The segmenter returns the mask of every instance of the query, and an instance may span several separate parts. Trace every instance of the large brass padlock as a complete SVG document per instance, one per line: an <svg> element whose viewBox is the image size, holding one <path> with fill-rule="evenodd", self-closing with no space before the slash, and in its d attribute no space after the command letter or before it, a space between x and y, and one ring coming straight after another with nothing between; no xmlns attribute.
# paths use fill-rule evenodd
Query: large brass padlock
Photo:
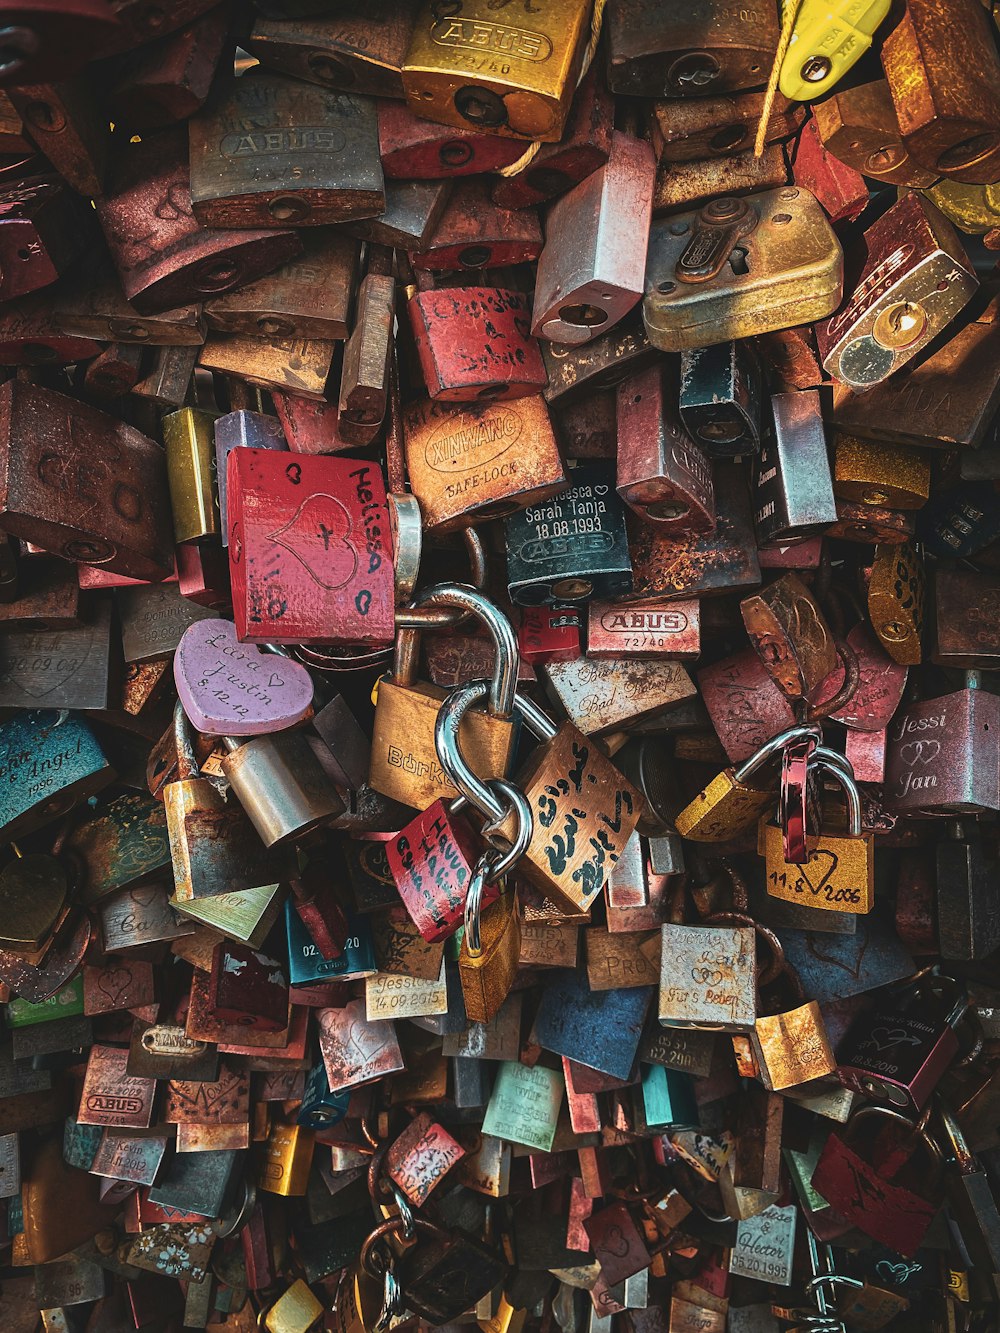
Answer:
<svg viewBox="0 0 1000 1333"><path fill-rule="evenodd" d="M434 734L439 710L448 693L445 689L415 681L419 640L417 629L405 627L407 613L400 613L392 677L379 681L371 751L370 784L377 792L422 811L437 798L449 798L459 794L439 761L435 747ZM484 778L502 778L508 770L514 742L513 703L517 665L516 641L510 623L480 594L464 585L443 584L426 590L416 599L416 608L456 605L478 616L491 632L497 654L488 712L468 715L462 738L476 772ZM419 608L412 623L419 624Z"/></svg>

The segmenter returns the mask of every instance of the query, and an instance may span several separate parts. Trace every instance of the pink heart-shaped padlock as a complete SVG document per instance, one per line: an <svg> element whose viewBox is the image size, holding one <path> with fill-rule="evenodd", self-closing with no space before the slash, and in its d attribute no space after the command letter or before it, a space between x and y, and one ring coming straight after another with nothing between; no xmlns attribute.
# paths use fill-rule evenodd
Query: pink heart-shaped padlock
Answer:
<svg viewBox="0 0 1000 1333"><path fill-rule="evenodd" d="M298 722L308 713L313 697L313 683L306 668L286 657L262 651L256 645L239 643L233 622L219 619L206 619L190 624L181 639L174 656L174 676L179 699L194 729L209 735L258 735L282 730Z"/></svg>

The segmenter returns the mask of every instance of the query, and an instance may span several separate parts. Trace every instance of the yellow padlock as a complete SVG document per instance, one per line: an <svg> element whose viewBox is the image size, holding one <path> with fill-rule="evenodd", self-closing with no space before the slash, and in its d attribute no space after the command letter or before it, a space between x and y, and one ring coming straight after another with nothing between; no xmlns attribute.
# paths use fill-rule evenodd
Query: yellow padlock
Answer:
<svg viewBox="0 0 1000 1333"><path fill-rule="evenodd" d="M892 0L804 0L795 21L790 44L780 70L779 87L782 94L791 100L812 102L826 94L871 46L873 33L889 14Z"/></svg>

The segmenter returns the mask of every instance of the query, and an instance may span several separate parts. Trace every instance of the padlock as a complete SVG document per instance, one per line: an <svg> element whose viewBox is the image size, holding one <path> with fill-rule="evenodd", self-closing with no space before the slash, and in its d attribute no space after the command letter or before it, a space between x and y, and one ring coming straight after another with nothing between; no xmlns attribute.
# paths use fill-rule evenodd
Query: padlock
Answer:
<svg viewBox="0 0 1000 1333"><path fill-rule="evenodd" d="M87 197L102 193L106 179L111 145L111 129L91 89L81 77L64 83L23 85L11 90L11 101L22 117L27 134L52 165L72 188Z"/></svg>
<svg viewBox="0 0 1000 1333"><path fill-rule="evenodd" d="M803 698L813 701L819 688L836 666L837 654L832 632L815 598L796 573L785 573L761 590L742 599L740 603L740 612L750 640L772 678L789 699Z"/></svg>
<svg viewBox="0 0 1000 1333"><path fill-rule="evenodd" d="M653 718L681 705L695 695L695 689L684 667L670 660L653 662L625 658L599 661L582 658L573 661L547 664L544 671L552 690L574 725L589 736L613 733Z"/></svg>
<svg viewBox="0 0 1000 1333"><path fill-rule="evenodd" d="M807 726L794 726L781 731L756 749L739 767L726 769L677 814L674 823L678 833L688 840L709 842L729 840L755 822L766 807L776 800L776 783L769 782L764 788L751 785L750 779L784 751L791 742L819 736L818 728Z"/></svg>
<svg viewBox="0 0 1000 1333"><path fill-rule="evenodd" d="M633 589L623 506L614 489L610 464L598 462L569 470L570 488L546 502L523 509L504 520L507 561L507 585L512 602L521 606L570 604L595 597L626 597Z"/></svg>
<svg viewBox="0 0 1000 1333"><path fill-rule="evenodd" d="M995 666L998 651L997 634L1000 627L1000 588L994 573L944 568L939 564L935 571L936 642L930 659L941 666L990 669Z"/></svg>
<svg viewBox="0 0 1000 1333"><path fill-rule="evenodd" d="M562 138L587 45L590 10L581 0L544 0L518 25L498 21L484 0L474 0L447 14L426 3L421 6L403 68L403 88L414 113L443 124L477 128L502 136L554 142Z"/></svg>
<svg viewBox="0 0 1000 1333"><path fill-rule="evenodd" d="M937 1209L936 1205L912 1187L885 1178L872 1162L870 1144L864 1157L846 1139L856 1139L856 1127L863 1122L856 1111L848 1123L844 1137L834 1131L827 1140L812 1178L812 1187L847 1221L875 1240L890 1247L904 1257L911 1258L920 1246ZM931 1172L918 1177L922 1189L932 1188L941 1166L941 1152L934 1140L899 1113L886 1111L882 1108L865 1108L868 1115L887 1116L910 1127L932 1164Z"/></svg>
<svg viewBox="0 0 1000 1333"><path fill-rule="evenodd" d="M395 283L389 271L390 254L382 247L370 246L367 271L359 287L351 332L345 344L338 403L338 431L358 444L370 443L371 428L381 423L385 414L389 388L388 378L392 348L395 311Z"/></svg>
<svg viewBox="0 0 1000 1333"><path fill-rule="evenodd" d="M594 659L620 658L695 660L700 656L701 647L699 602L694 599L633 606L601 601L591 601L588 608L587 656Z"/></svg>
<svg viewBox="0 0 1000 1333"><path fill-rule="evenodd" d="M116 400L133 388L139 379L142 359L142 348L114 343L88 365L84 380L85 389L95 397L105 401Z"/></svg>
<svg viewBox="0 0 1000 1333"><path fill-rule="evenodd" d="M403 1220L396 1217L378 1226L363 1243L358 1264L380 1282L386 1271L398 1270L398 1282L406 1295L406 1307L433 1325L448 1323L472 1308L506 1276L510 1268L500 1251L492 1249L461 1228L449 1231L421 1217L412 1219L418 1237L397 1262L381 1256L381 1241L402 1228Z"/></svg>
<svg viewBox="0 0 1000 1333"><path fill-rule="evenodd" d="M380 681L373 731L370 784L377 792L422 811L437 798L449 798L457 793L435 752L434 732L445 691L429 685L415 683L418 647L416 631L402 627L398 633L392 677ZM488 712L470 714L463 737L472 765L485 778L505 776L514 744L513 699L516 683L517 651L513 631L507 619L481 595L461 585L443 584L418 596L417 606L458 606L473 613L488 627L497 652Z"/></svg>
<svg viewBox="0 0 1000 1333"><path fill-rule="evenodd" d="M889 15L890 0L842 0L839 4L826 6L805 0L796 16L789 43L779 72L779 86L785 97L810 102L820 100L870 48L873 34Z"/></svg>
<svg viewBox="0 0 1000 1333"><path fill-rule="evenodd" d="M211 104L190 120L191 203L195 218L205 227L250 227L317 226L378 214L385 205L384 182L378 152L375 106L371 101L345 93L331 93L277 74L251 73L218 90ZM262 157L268 166L257 165Z"/></svg>
<svg viewBox="0 0 1000 1333"><path fill-rule="evenodd" d="M486 399L509 399L539 394L548 382L537 342L530 335L531 303L526 294L498 286L450 286L431 288L418 278L417 289L408 294L407 310L426 390L433 401L474 402Z"/></svg>
<svg viewBox="0 0 1000 1333"><path fill-rule="evenodd" d="M459 928L478 856L477 840L463 815L451 813L444 801L438 798L387 842L386 853L389 868L404 907L423 938L432 943L448 938ZM497 892L494 887L486 896L485 906L496 900Z"/></svg>
<svg viewBox="0 0 1000 1333"><path fill-rule="evenodd" d="M113 121L137 131L154 129L186 119L199 110L208 96L214 77L228 46L230 22L228 12L216 7L159 41L153 41L121 63L110 95Z"/></svg>
<svg viewBox="0 0 1000 1333"><path fill-rule="evenodd" d="M200 346L171 346L153 348L151 365L147 362L148 374L131 391L138 398L147 398L161 406L177 408L183 405L187 397Z"/></svg>
<svg viewBox="0 0 1000 1333"><path fill-rule="evenodd" d="M633 571L633 600L709 597L759 585L761 577L750 512L750 500L743 471L734 468L720 468L715 471L716 525L710 532L677 535L659 532L659 525L646 523L630 515L627 524Z"/></svg>
<svg viewBox="0 0 1000 1333"><path fill-rule="evenodd" d="M772 1092L765 1091L747 1080L736 1100L734 1148L719 1177L719 1186L725 1208L731 1217L742 1220L757 1215L779 1200L781 1192L782 1140L784 1100Z"/></svg>
<svg viewBox="0 0 1000 1333"><path fill-rule="evenodd" d="M933 970L894 992L861 1016L852 1026L838 1049L838 1076L844 1084L872 1099L910 1114L920 1114L960 1049L955 1029L968 1007L968 996L962 984Z"/></svg>
<svg viewBox="0 0 1000 1333"><path fill-rule="evenodd" d="M823 144L838 159L866 176L888 183L924 189L933 184L937 173L927 170L914 161L903 144L888 84L882 79L839 90L813 107L813 116Z"/></svg>
<svg viewBox="0 0 1000 1333"><path fill-rule="evenodd" d="M46 550L67 559L95 564L132 578L163 579L171 565L172 546L164 458L158 446L135 429L90 406L24 381L10 381L0 389L0 468L3 492L0 527L16 536L39 542Z"/></svg>
<svg viewBox="0 0 1000 1333"><path fill-rule="evenodd" d="M493 404L453 406L417 400L403 412L406 464L413 495L418 499L426 531L440 533L507 515L548 499L569 487L544 399L540 396Z"/></svg>
<svg viewBox="0 0 1000 1333"><path fill-rule="evenodd" d="M755 934L752 926L721 924L691 926L667 924L662 926L662 955L658 1015L660 1024L667 1027L702 1028L732 1032L746 1032L753 1028L757 1014L757 968Z"/></svg>
<svg viewBox="0 0 1000 1333"><path fill-rule="evenodd" d="M247 49L261 61L261 65L328 88L382 98L399 98L404 96L401 71L414 23L414 5L381 2L373 4L349 4L338 10L334 24L326 17L304 17L290 24L284 16L258 18L246 43Z"/></svg>
<svg viewBox="0 0 1000 1333"><path fill-rule="evenodd" d="M287 730L254 738L224 738L226 750L221 762L222 771L267 849L286 845L329 823L344 812L344 802L326 775L303 732Z"/></svg>
<svg viewBox="0 0 1000 1333"><path fill-rule="evenodd" d="M654 221L649 237L643 317L650 341L663 351L676 351L785 328L824 317L837 309L842 299L843 258L840 246L818 203L806 190L784 186L744 198L718 197L698 211Z"/></svg>
<svg viewBox="0 0 1000 1333"><path fill-rule="evenodd" d="M1000 225L1000 192L995 185L968 185L945 179L926 187L923 192L955 227L964 233L984 236Z"/></svg>
<svg viewBox="0 0 1000 1333"><path fill-rule="evenodd" d="M679 403L680 422L710 456L726 458L756 453L760 444L763 385L760 365L747 342L735 341L681 351Z"/></svg>
<svg viewBox="0 0 1000 1333"><path fill-rule="evenodd" d="M678 389L675 367L667 362L624 380L617 389L617 491L622 500L648 522L669 533L706 532L716 526L715 493L710 461L683 428L676 405Z"/></svg>
<svg viewBox="0 0 1000 1333"><path fill-rule="evenodd" d="M1000 327L996 320L998 306L993 300L980 312L978 301L972 301L943 345L907 368L907 374L881 382L862 395L843 390L838 394L832 419L838 428L862 437L936 448L964 445L976 450L981 446L1000 399L1000 375L992 374L994 347L1000 340ZM970 309L975 316L966 321ZM973 374L973 364L980 368Z"/></svg>
<svg viewBox="0 0 1000 1333"><path fill-rule="evenodd" d="M642 808L642 797L590 739L569 722L557 728L537 706L515 692L516 707L527 726L543 742L517 777L517 785L527 798L533 817L530 843L522 863L524 873L547 896L577 912L585 911L599 894L636 827ZM492 823L506 819L507 810L467 763L459 743L459 728L466 713L487 691L486 682L474 682L453 691L438 715L435 742L439 763L455 786Z"/></svg>
<svg viewBox="0 0 1000 1333"><path fill-rule="evenodd" d="M175 539L178 544L218 536L221 527L217 489L214 474L214 452L213 429L215 414L201 409L186 407L163 417L162 426Z"/></svg>
<svg viewBox="0 0 1000 1333"><path fill-rule="evenodd" d="M546 662L572 660L581 655L581 615L579 606L530 607L522 609L518 631L518 648L521 659L532 666Z"/></svg>
<svg viewBox="0 0 1000 1333"><path fill-rule="evenodd" d="M908 510L921 508L930 496L931 465L920 450L838 434L835 438L833 483L834 493L838 498L852 501L859 505L882 506Z"/></svg>
<svg viewBox="0 0 1000 1333"><path fill-rule="evenodd" d="M966 0L946 18L929 0L914 0L902 20L882 42L882 61L905 147L921 165L941 176L976 184L1000 180L1000 136L995 128L1000 110L1000 61L994 48L990 20L982 5Z"/></svg>
<svg viewBox="0 0 1000 1333"><path fill-rule="evenodd" d="M946 1187L950 1206L960 1229L962 1239L974 1263L983 1267L983 1271L993 1273L1000 1271L1000 1219L991 1183L984 1168L971 1151L958 1121L943 1100L939 1096L937 1110L949 1147L949 1158L953 1158L957 1171L957 1178L949 1170L946 1175Z"/></svg>
<svg viewBox="0 0 1000 1333"><path fill-rule="evenodd" d="M177 703L174 710L173 735L177 767L177 775L163 786L163 795L174 880L174 898L182 902L239 891L273 882L275 869L262 854L261 846L249 822L235 803L227 803L210 781L201 775L193 751L189 727L181 705Z"/></svg>
<svg viewBox="0 0 1000 1333"><path fill-rule="evenodd" d="M758 1017L749 1036L758 1078L770 1092L785 1091L834 1074L837 1066L820 1005L815 1000L807 1001L798 978L794 977L795 1000L801 1001L791 1009Z"/></svg>
<svg viewBox="0 0 1000 1333"><path fill-rule="evenodd" d="M349 315L358 283L360 243L340 233L306 232L302 238L302 253L267 276L206 301L204 310L207 326L220 332L262 337L283 336L330 341L347 339L349 326Z"/></svg>
<svg viewBox="0 0 1000 1333"><path fill-rule="evenodd" d="M918 193L907 193L865 232L863 254L855 266L859 270L853 293L838 313L816 325L817 344L826 371L856 391L865 389L891 375L912 358L954 318L976 292L977 280L954 228L933 205ZM908 237L908 251L897 259L900 235Z"/></svg>
<svg viewBox="0 0 1000 1333"><path fill-rule="evenodd" d="M489 869L488 858L483 857L476 866L465 902L465 926L458 962L458 967L467 1019L471 1022L490 1023L496 1017L509 993L518 970L521 939L521 927L516 890L512 885L502 887L499 895L491 905L481 908L485 879ZM528 825L524 823L524 842L528 840Z"/></svg>
<svg viewBox="0 0 1000 1333"><path fill-rule="evenodd" d="M380 156L387 181L447 179L493 172L516 161L522 154L521 144L467 127L462 128L439 125L419 117L404 103L382 97L377 104ZM496 201L500 207L510 208L520 206Z"/></svg>
<svg viewBox="0 0 1000 1333"><path fill-rule="evenodd" d="M665 16L651 0L631 0L612 6L608 16L609 38L608 83L613 92L630 96L655 97L699 96L759 87L766 83L778 39L777 13L764 5L759 12L728 7L717 0L700 0L681 11Z"/></svg>
<svg viewBox="0 0 1000 1333"><path fill-rule="evenodd" d="M391 642L393 631L393 580L383 477L377 464L338 457L296 455L291 463L281 451L240 448L228 455L227 500L234 613L240 640L251 642L337 643L382 646Z"/></svg>
<svg viewBox="0 0 1000 1333"><path fill-rule="evenodd" d="M230 388L230 412L216 418L213 424L214 442L214 477L217 487L217 502L221 543L223 547L228 546L229 534L228 507L228 458L233 449L240 448L287 451L288 446L279 420L260 411L249 410L252 399L250 394L240 382L234 381ZM256 395L259 406L260 391Z"/></svg>
<svg viewBox="0 0 1000 1333"><path fill-rule="evenodd" d="M795 185L804 188L814 195L832 223L852 221L859 217L869 204L869 189L861 174L852 167L842 162L826 148L820 136L815 120L809 120L802 129L791 153L792 176Z"/></svg>
<svg viewBox="0 0 1000 1333"><path fill-rule="evenodd" d="M531 327L534 336L562 344L586 343L608 326L618 323L637 304L642 295L655 172L652 152L647 143L615 130L607 162L552 205L546 215L546 243L539 256Z"/></svg>
<svg viewBox="0 0 1000 1333"><path fill-rule="evenodd" d="M32 177L0 191L0 299L11 300L57 281L83 252L87 241L86 218L80 213L78 203L56 178Z"/></svg>
<svg viewBox="0 0 1000 1333"><path fill-rule="evenodd" d="M837 515L818 392L812 389L795 393L776 394L772 398L773 432L768 432L753 465L754 519L758 537L761 543L804 539L835 523Z"/></svg>
<svg viewBox="0 0 1000 1333"><path fill-rule="evenodd" d="M289 987L280 962L241 943L223 940L213 950L209 984L209 1006L220 1021L262 1031L282 1031L288 1024Z"/></svg>
<svg viewBox="0 0 1000 1333"><path fill-rule="evenodd" d="M936 870L937 939L941 959L966 961L988 956L1000 943L1000 915L996 910L990 886L998 863L986 848L975 824L964 821L957 821L948 825L945 839L936 844Z"/></svg>
<svg viewBox="0 0 1000 1333"><path fill-rule="evenodd" d="M675 162L700 161L726 156L749 148L760 120L765 95L761 91L721 96L702 96L655 102L651 108L649 121L650 139L658 161ZM767 124L765 140L767 144L789 138L804 122L806 111L804 107L779 95L774 101Z"/></svg>
<svg viewBox="0 0 1000 1333"><path fill-rule="evenodd" d="M199 354L198 367L228 377L238 377L254 385L285 390L317 400L323 398L337 346L333 343L313 339L279 338L264 339L240 336L209 335Z"/></svg>
<svg viewBox="0 0 1000 1333"><path fill-rule="evenodd" d="M70 279L61 283L55 294L55 311L60 326L66 333L115 341L120 343L152 346L200 346L205 336L205 323L200 305L188 305L154 314L141 314L123 295L121 282L111 262L104 254L89 258L75 267Z"/></svg>
<svg viewBox="0 0 1000 1333"><path fill-rule="evenodd" d="M814 752L814 761L842 787L847 803L847 836L805 834L806 857L798 861L789 856L781 827L762 820L758 828L758 853L764 856L767 893L774 897L820 909L865 914L871 911L874 904L874 839L872 834L863 832L860 797L849 765L843 757L819 745Z"/></svg>
<svg viewBox="0 0 1000 1333"><path fill-rule="evenodd" d="M925 579L923 563L914 544L909 543L876 546L867 591L867 605L872 627L882 646L895 661L903 665L918 665L922 657L921 641L925 599Z"/></svg>
<svg viewBox="0 0 1000 1333"><path fill-rule="evenodd" d="M657 170L652 205L654 218L686 212L720 198L753 195L786 185L790 179L785 148L779 144L769 144L759 158L749 151L695 162L661 162Z"/></svg>
<svg viewBox="0 0 1000 1333"><path fill-rule="evenodd" d="M202 229L193 216L184 130L170 128L121 149L112 168L106 191L94 204L127 299L144 313L185 305L243 285L275 269L298 253L301 245L293 231L227 231Z"/></svg>
<svg viewBox="0 0 1000 1333"><path fill-rule="evenodd" d="M963 558L973 557L996 540L1000 526L1000 507L994 499L995 491L991 488L965 482L952 487L938 489L919 516L919 532L926 550L936 556Z"/></svg>
<svg viewBox="0 0 1000 1333"><path fill-rule="evenodd" d="M491 198L498 207L513 209L534 207L565 193L603 167L611 154L614 125L614 101L604 85L603 73L594 62L581 80L574 95L564 131L558 143L540 144L530 163L513 175L500 172L491 190ZM497 139L495 143L510 147L509 142ZM516 160L513 156L504 165Z"/></svg>
<svg viewBox="0 0 1000 1333"><path fill-rule="evenodd" d="M493 203L486 180L461 180L454 188L435 228L425 244L409 251L409 260L414 268L440 272L504 268L538 259L542 249L542 232L534 210L513 210L500 207Z"/></svg>
<svg viewBox="0 0 1000 1333"><path fill-rule="evenodd" d="M385 183L385 207L377 216L357 219L341 224L345 233L357 239L409 252L423 251L428 246L442 219L453 188L450 182L443 180L419 181L390 181Z"/></svg>

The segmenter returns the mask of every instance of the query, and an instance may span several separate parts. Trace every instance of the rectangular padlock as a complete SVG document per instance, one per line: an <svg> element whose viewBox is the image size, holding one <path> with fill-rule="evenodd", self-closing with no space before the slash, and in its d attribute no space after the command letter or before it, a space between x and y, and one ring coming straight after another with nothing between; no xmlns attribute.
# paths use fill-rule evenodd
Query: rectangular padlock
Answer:
<svg viewBox="0 0 1000 1333"><path fill-rule="evenodd" d="M79 203L60 183L57 178L30 177L0 191L0 299L8 301L56 282L83 252L88 240L88 219L80 212Z"/></svg>
<svg viewBox="0 0 1000 1333"><path fill-rule="evenodd" d="M442 125L420 118L404 103L382 97L377 107L381 161L387 180L432 180L490 173L517 160L523 151L519 144L469 126L464 128ZM500 206L510 208L520 206L496 200Z"/></svg>
<svg viewBox="0 0 1000 1333"><path fill-rule="evenodd" d="M432 4L424 3L420 7L403 69L403 86L408 102L415 113L440 123L481 129L502 136L553 142L562 138L589 34L590 8L579 0L541 0L515 24L506 14L501 22L486 0L466 0L461 10L446 15Z"/></svg>
<svg viewBox="0 0 1000 1333"><path fill-rule="evenodd" d="M983 811L1000 809L1000 775L993 761L1000 740L1000 697L979 689L967 689L914 704L896 716L889 728L886 764L885 805L890 811L905 811L917 816L923 813L974 814Z"/></svg>
<svg viewBox="0 0 1000 1333"><path fill-rule="evenodd" d="M769 144L758 159L752 152L744 152L719 158L713 157L697 162L660 162L657 170L653 198L653 216L657 218L687 210L721 196L743 196L786 185L789 179L789 169L784 147L779 144Z"/></svg>
<svg viewBox="0 0 1000 1333"><path fill-rule="evenodd" d="M695 598L681 601L635 606L597 600L591 601L588 609L587 656L599 660L606 658L634 658L689 660L698 659L701 649L699 603Z"/></svg>
<svg viewBox="0 0 1000 1333"><path fill-rule="evenodd" d="M655 168L652 152L647 143L614 130L608 162L551 205L546 216L546 243L539 256L532 317L533 335L561 344L577 344L588 341L607 326L618 323L641 299Z"/></svg>
<svg viewBox="0 0 1000 1333"><path fill-rule="evenodd" d="M773 395L772 402L774 428L764 441L753 467L754 501L754 523L761 543L808 538L836 522L837 514L818 391L807 390L802 392Z"/></svg>
<svg viewBox="0 0 1000 1333"><path fill-rule="evenodd" d="M825 146L819 134L815 120L810 120L802 127L791 154L792 178L796 186L809 190L817 199L831 221L835 223L853 221L864 211L869 202L869 188L860 172L837 159Z"/></svg>
<svg viewBox="0 0 1000 1333"><path fill-rule="evenodd" d="M884 78L847 88L839 87L813 107L813 116L823 144L838 159L866 176L888 183L915 188L926 188L934 183L936 175L913 160L903 143L890 90Z"/></svg>
<svg viewBox="0 0 1000 1333"><path fill-rule="evenodd" d="M195 217L204 227L319 226L377 214L385 208L384 183L378 152L374 101L344 93L329 92L280 75L251 72L219 92L211 104L190 121L191 200Z"/></svg>
<svg viewBox="0 0 1000 1333"><path fill-rule="evenodd" d="M498 207L491 199L487 181L478 179L460 181L455 186L432 234L424 245L409 252L409 260L414 268L440 272L502 268L537 260L542 250L542 232L534 210L515 210Z"/></svg>
<svg viewBox="0 0 1000 1333"><path fill-rule="evenodd" d="M228 459L229 550L237 631L242 641L388 645L394 634L394 578L382 470L368 461L299 455L290 463L284 453L254 449L235 449Z"/></svg>
<svg viewBox="0 0 1000 1333"><path fill-rule="evenodd" d="M763 387L763 377L759 361L748 342L735 341L682 351L680 366L679 415L683 425L694 439L712 457L733 457L756 453L760 446Z"/></svg>
<svg viewBox="0 0 1000 1333"><path fill-rule="evenodd" d="M106 180L111 149L111 127L95 93L84 77L80 77L56 84L20 84L11 90L11 100L22 117L26 133L68 184L87 199L101 194Z"/></svg>
<svg viewBox="0 0 1000 1333"><path fill-rule="evenodd" d="M110 96L113 120L131 131L146 131L187 119L201 108L207 97L217 70L227 50L230 33L231 16L224 6L219 6L158 41L152 41L123 62Z"/></svg>
<svg viewBox="0 0 1000 1333"><path fill-rule="evenodd" d="M749 148L761 119L764 97L762 91L720 96L701 96L654 102L649 115L650 139L658 161L676 162L697 161L726 156ZM807 109L777 93L767 124L765 142L770 143L789 138L804 121Z"/></svg>
<svg viewBox="0 0 1000 1333"><path fill-rule="evenodd" d="M717 199L694 212L655 221L650 232L643 316L649 338L662 351L676 351L802 324L831 314L840 305L843 287L843 258L840 245L817 201L806 190L787 186L740 199Z"/></svg>

